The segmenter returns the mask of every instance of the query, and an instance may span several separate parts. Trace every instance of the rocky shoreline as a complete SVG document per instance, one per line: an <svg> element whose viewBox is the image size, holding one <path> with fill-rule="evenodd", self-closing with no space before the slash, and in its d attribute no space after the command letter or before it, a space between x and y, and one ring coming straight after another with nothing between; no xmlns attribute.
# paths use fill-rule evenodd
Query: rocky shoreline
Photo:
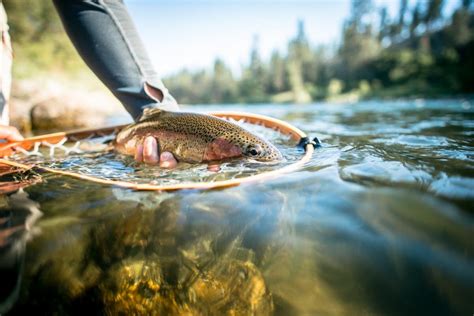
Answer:
<svg viewBox="0 0 474 316"><path fill-rule="evenodd" d="M100 127L105 125L107 118L114 116L127 115L127 113L115 97L104 87L89 89L80 86L75 87L63 82L49 79L43 80L31 79L13 81L12 94L10 101L10 124L16 127L26 136L39 132L47 132L80 128Z"/></svg>

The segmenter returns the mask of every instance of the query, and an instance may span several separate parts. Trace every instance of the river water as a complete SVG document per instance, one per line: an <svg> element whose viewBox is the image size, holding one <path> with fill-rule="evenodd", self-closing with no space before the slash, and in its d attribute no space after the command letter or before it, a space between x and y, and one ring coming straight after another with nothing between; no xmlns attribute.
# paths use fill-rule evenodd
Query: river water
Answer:
<svg viewBox="0 0 474 316"><path fill-rule="evenodd" d="M474 100L451 100L374 101L351 104L197 106L195 110L240 110L274 116L289 122L322 141L323 146L316 150L312 160L300 170L271 181L212 191L181 191L170 193L138 192L76 180L61 176L42 174L40 181L21 192L0 196L0 314L22 315L26 313L68 315L99 314L282 315L473 315L474 305ZM161 172L153 168L120 163L106 155L111 178L116 170L148 175ZM284 142L280 143L288 158L299 153ZM224 165L223 172L247 166L235 164ZM75 158L75 165L94 164L79 156ZM22 177L39 178L34 173ZM193 172L195 179L203 174Z"/></svg>

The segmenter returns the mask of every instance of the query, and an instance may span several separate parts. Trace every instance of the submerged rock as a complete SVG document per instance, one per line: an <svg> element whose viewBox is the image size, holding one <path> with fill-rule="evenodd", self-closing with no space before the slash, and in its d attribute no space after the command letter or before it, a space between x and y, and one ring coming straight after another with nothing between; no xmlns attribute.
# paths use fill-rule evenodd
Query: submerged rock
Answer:
<svg viewBox="0 0 474 316"><path fill-rule="evenodd" d="M164 281L163 271L160 267L160 260L139 260L128 260L118 264L109 271L107 280L100 285L104 306L106 306L105 313L109 315L116 315L121 313L133 315L163 315L167 314L178 315L270 315L273 311L273 300L260 271L250 261L244 262L236 260L220 260L204 271L197 271L191 274L185 283L175 286L171 286Z"/></svg>

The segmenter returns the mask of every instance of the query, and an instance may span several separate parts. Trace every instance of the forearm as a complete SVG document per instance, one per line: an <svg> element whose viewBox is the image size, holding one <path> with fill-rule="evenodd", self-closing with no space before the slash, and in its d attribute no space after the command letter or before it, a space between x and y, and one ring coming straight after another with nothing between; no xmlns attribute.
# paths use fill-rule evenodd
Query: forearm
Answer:
<svg viewBox="0 0 474 316"><path fill-rule="evenodd" d="M153 106L167 107L169 109L177 108L173 99L154 70L136 30L124 4L118 0L97 1L87 0L53 0L67 33L79 53L85 62L121 102L135 120L141 115L143 108ZM145 90L145 84L150 88L158 93L150 93L150 89Z"/></svg>

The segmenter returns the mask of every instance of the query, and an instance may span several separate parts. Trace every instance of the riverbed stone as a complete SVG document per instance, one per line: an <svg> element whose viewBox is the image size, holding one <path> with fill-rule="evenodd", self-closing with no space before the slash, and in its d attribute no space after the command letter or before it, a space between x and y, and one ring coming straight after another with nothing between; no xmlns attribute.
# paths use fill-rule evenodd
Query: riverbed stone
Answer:
<svg viewBox="0 0 474 316"><path fill-rule="evenodd" d="M58 129L79 128L89 126L92 124L98 124L102 123L101 118L92 113L86 113L89 111L82 111L79 109L80 105L69 101L63 101L59 98L56 97L51 99L41 102L33 106L30 113L32 128L36 130L51 130Z"/></svg>

